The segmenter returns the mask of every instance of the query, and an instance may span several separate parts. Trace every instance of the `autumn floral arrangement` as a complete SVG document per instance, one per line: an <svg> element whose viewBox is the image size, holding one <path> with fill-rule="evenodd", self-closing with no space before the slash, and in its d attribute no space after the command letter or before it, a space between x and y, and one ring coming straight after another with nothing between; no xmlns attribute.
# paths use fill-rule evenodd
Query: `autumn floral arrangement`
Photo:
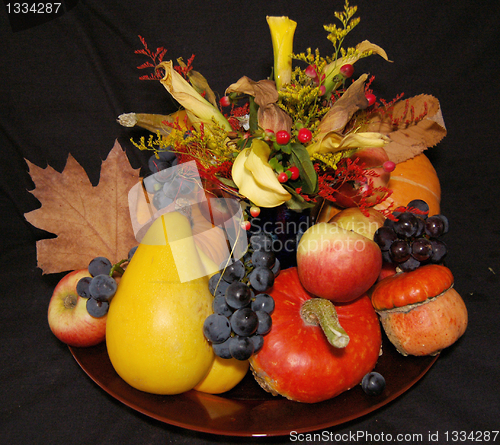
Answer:
<svg viewBox="0 0 500 445"><path fill-rule="evenodd" d="M389 60L384 49L366 40L353 47L343 48L344 39L361 20L355 16L357 9L346 1L342 12L334 12L341 25L332 24L324 26L333 45L333 54L325 57L309 48L303 53L293 53L293 38L297 23L287 17L266 17L271 31L274 54L274 68L272 78L256 81L244 76L228 87L219 101L204 77L193 69L193 55L186 64L179 58L177 66L171 61L162 61L167 50L160 48L153 53L141 37L144 49L136 51L151 58L153 63L147 62L138 68L154 68L154 72L142 78L159 80L171 95L185 110L185 114L174 116L129 113L119 116L119 122L125 126L140 126L152 131L151 137L132 142L140 149L154 151L157 158L163 150L175 151L179 162L195 161L201 176L228 189L255 208L285 205L290 209L300 211L313 207L322 202L334 203L342 200L347 186L351 200L361 209L380 204L390 196L391 190L373 178L380 175L374 169L368 170L354 154L365 148L383 148L387 156L383 166L384 171L391 172L397 164L415 156L439 142L446 133L437 99L427 94L403 100L401 95L389 102L376 98L370 88L373 78L365 74L353 81L354 65L358 60L375 54ZM392 209L387 205L380 210L389 214Z"/></svg>
<svg viewBox="0 0 500 445"><path fill-rule="evenodd" d="M84 170L70 154L63 172L27 163L41 207L25 214L27 222L56 236L37 241L37 265L45 274L71 271L57 284L47 310L49 325L56 337L74 348L94 346L104 342L111 366L126 383L141 391L162 395L175 395L192 390L218 395L235 387L250 369L258 384L269 393L307 404L325 401L360 384L367 395L383 395L386 379L376 371L382 345L381 327L401 355L435 355L458 340L467 327L467 309L454 287L453 273L442 263L448 249L439 238L448 232L448 219L439 213L440 183L429 161L411 163L402 183L411 185L399 197L389 178L403 165L421 158L424 150L438 143L446 134L438 100L429 94L403 99L402 94L389 102L376 98L371 89L373 78L364 74L353 80L355 62L375 54L389 61L386 51L367 40L345 50L344 39L360 21L347 0L342 11L334 14L342 25L325 25L334 53L324 58L318 50L293 53L295 22L286 17L268 17L274 52L274 69L269 79L254 80L244 76L228 87L220 99L210 88L206 79L193 69L193 56L187 61L164 61L165 48L151 51L142 37L143 49L135 51L152 59L138 68L153 70L141 78L159 81L180 105L179 111L169 115L130 113L117 117L121 126L146 128L151 134L131 142L139 149L152 151L147 165L153 174L142 177L117 141L102 164L98 185L92 185ZM267 231L251 224L269 210L273 218L283 213L308 217L306 229L292 230L290 250L278 230ZM226 209L205 195L221 191L230 195ZM430 179L435 189L416 182L427 164L433 170ZM325 210L333 208L338 212L332 219ZM348 227L360 221L363 231Z"/></svg>

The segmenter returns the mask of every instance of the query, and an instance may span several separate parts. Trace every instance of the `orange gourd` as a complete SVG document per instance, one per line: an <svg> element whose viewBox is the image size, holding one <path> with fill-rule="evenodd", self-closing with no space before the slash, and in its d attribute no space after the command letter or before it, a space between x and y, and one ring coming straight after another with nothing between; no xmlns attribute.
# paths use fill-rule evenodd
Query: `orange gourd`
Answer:
<svg viewBox="0 0 500 445"><path fill-rule="evenodd" d="M394 209L400 206L405 206L411 201L415 199L421 199L427 202L430 208L429 215L440 214L441 189L439 179L435 170L431 162L424 154L420 154L411 159L398 164L392 173L387 187L392 190L392 194L384 201L380 204L375 206L375 209L380 211L386 209L392 204ZM317 222L328 221L334 216L342 210L334 204L325 200L321 205L321 210L318 215Z"/></svg>
<svg viewBox="0 0 500 445"><path fill-rule="evenodd" d="M393 172L391 172L391 177L387 187L392 190L392 194L382 204L374 207L379 210L387 207L390 203L394 203L394 208L401 206L405 206L411 201L415 199L421 199L427 202L430 208L429 215L440 214L441 189L439 179L435 170L432 164L424 154L420 154L411 159L398 164Z"/></svg>
<svg viewBox="0 0 500 445"><path fill-rule="evenodd" d="M429 355L436 355L443 349L450 346L462 336L467 328L468 316L465 304L458 292L453 288L454 280L452 273L447 267L441 265L429 264L410 272L401 272L380 281L372 289L370 293L372 303L379 316L385 332L391 342L401 354L418 356Z"/></svg>

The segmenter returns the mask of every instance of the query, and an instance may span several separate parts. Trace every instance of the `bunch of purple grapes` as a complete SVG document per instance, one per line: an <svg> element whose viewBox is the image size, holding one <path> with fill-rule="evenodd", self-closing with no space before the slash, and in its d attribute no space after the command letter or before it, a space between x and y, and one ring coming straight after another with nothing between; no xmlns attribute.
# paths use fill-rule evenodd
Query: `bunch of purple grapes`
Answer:
<svg viewBox="0 0 500 445"><path fill-rule="evenodd" d="M449 228L448 218L441 214L429 216L429 206L425 201L417 199L410 202L402 212L398 210L392 213L395 219L387 218L383 226L378 229L374 235L374 240L380 247L384 262L393 263L403 271L412 271L424 264L432 263L441 264L447 253L447 245L439 238L448 232Z"/></svg>
<svg viewBox="0 0 500 445"><path fill-rule="evenodd" d="M269 236L261 234L251 236L249 251L243 259L234 261L230 265L221 265L221 271L210 278L209 289L214 297L213 304L213 313L205 320L203 328L204 335L211 343L215 354L224 359L234 358L238 360L246 360L261 349L264 343L264 336L271 330L272 324L271 314L275 306L273 297L267 293L274 283L275 277L280 273L280 264L271 248L272 240Z"/></svg>
<svg viewBox="0 0 500 445"><path fill-rule="evenodd" d="M84 277L79 280L76 287L77 294L81 297L87 299L86 307L87 311L92 317L99 318L104 317L107 313L109 309L109 305L117 290L118 285L112 275L114 270L111 261L105 257L95 257L90 262L88 266L88 271L91 277ZM137 248L137 245L129 251L127 259L119 263L129 262Z"/></svg>

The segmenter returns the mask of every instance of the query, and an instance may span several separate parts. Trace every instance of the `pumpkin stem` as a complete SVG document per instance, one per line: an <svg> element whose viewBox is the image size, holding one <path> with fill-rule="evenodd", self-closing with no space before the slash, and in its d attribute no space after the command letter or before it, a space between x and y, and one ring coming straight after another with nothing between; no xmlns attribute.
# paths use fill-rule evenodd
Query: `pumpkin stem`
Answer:
<svg viewBox="0 0 500 445"><path fill-rule="evenodd" d="M329 300L322 298L313 298L304 302L301 308L301 316L305 323L315 325L319 325L322 329L327 338L328 342L333 346L337 348L345 348L349 342L349 337L347 333L340 324L334 304Z"/></svg>

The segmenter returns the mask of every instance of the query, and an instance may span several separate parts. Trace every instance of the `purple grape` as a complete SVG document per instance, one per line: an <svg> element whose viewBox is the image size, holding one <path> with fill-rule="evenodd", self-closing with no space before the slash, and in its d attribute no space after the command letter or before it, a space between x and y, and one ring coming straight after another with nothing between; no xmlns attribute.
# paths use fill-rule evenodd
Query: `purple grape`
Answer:
<svg viewBox="0 0 500 445"><path fill-rule="evenodd" d="M398 266L401 270L405 272L409 272L415 270L420 266L420 262L411 256L404 262L398 264Z"/></svg>
<svg viewBox="0 0 500 445"><path fill-rule="evenodd" d="M245 266L242 261L238 260L226 266L225 264L221 266L222 271L222 278L229 283L243 279L245 275L246 269L245 271Z"/></svg>
<svg viewBox="0 0 500 445"><path fill-rule="evenodd" d="M254 295L250 288L245 284L241 282L232 282L228 287L226 291L225 296L226 301L229 306L235 309L239 309L245 307L249 305Z"/></svg>
<svg viewBox="0 0 500 445"><path fill-rule="evenodd" d="M108 275L101 274L92 278L92 280L89 285L89 290L91 297L99 301L105 301L109 302L112 298L116 292L117 288L117 284L116 280Z"/></svg>
<svg viewBox="0 0 500 445"><path fill-rule="evenodd" d="M433 263L440 263L446 255L447 253L447 247L445 243L440 240L435 239L431 239L430 242L432 247L432 251L431 256L430 258Z"/></svg>
<svg viewBox="0 0 500 445"><path fill-rule="evenodd" d="M264 267L256 267L248 276L250 284L257 292L264 292L273 286L275 277L273 272L269 269Z"/></svg>
<svg viewBox="0 0 500 445"><path fill-rule="evenodd" d="M92 277L82 277L78 282L76 287L76 291L79 296L83 298L90 298L91 296L89 289L90 282L92 281Z"/></svg>
<svg viewBox="0 0 500 445"><path fill-rule="evenodd" d="M88 267L89 274L94 277L102 274L107 275L110 273L112 266L110 260L104 257L96 257L91 260Z"/></svg>
<svg viewBox="0 0 500 445"><path fill-rule="evenodd" d="M205 319L203 327L203 332L206 338L211 342L215 344L222 343L230 337L231 333L231 328L230 323L227 317L222 315L216 314L211 314Z"/></svg>
<svg viewBox="0 0 500 445"><path fill-rule="evenodd" d="M257 250L253 252L251 259L252 263L256 267L265 267L271 269L273 268L276 258L274 252L270 251L261 250Z"/></svg>
<svg viewBox="0 0 500 445"><path fill-rule="evenodd" d="M400 236L408 238L414 236L418 229L418 223L417 216L410 212L403 212L398 217L398 221L394 222L394 229L396 233Z"/></svg>
<svg viewBox="0 0 500 445"><path fill-rule="evenodd" d="M230 325L234 333L240 336L245 337L250 336L256 332L259 324L259 319L255 311L250 308L246 307L235 311L230 318Z"/></svg>
<svg viewBox="0 0 500 445"><path fill-rule="evenodd" d="M419 199L415 199L415 200L410 201L407 206L408 211L414 211L411 213L414 213L419 216L423 219L425 219L428 217L429 209L429 205L423 200Z"/></svg>
<svg viewBox="0 0 500 445"><path fill-rule="evenodd" d="M87 301L86 306L87 311L92 317L97 318L101 318L106 315L109 309L109 303L106 301L99 301L93 298L89 298Z"/></svg>
<svg viewBox="0 0 500 445"><path fill-rule="evenodd" d="M232 357L238 360L246 360L250 358L254 351L254 346L252 341L247 337L234 336L229 339L229 351Z"/></svg>
<svg viewBox="0 0 500 445"><path fill-rule="evenodd" d="M417 238L412 242L411 249L411 254L417 261L423 262L429 259L432 253L432 247L431 243L428 239L424 238Z"/></svg>
<svg viewBox="0 0 500 445"><path fill-rule="evenodd" d="M275 305L274 298L270 295L265 293L261 293L256 295L255 299L251 302L251 308L255 311L264 311L270 314L274 311Z"/></svg>
<svg viewBox="0 0 500 445"><path fill-rule="evenodd" d="M255 354L261 350L264 344L264 337L261 335L256 334L249 337L249 338L253 345L254 349L253 354Z"/></svg>
<svg viewBox="0 0 500 445"><path fill-rule="evenodd" d="M268 333L271 329L272 325L272 319L268 312L262 311L258 311L254 313L256 313L258 320L258 326L256 332L256 334L260 335L264 335Z"/></svg>
<svg viewBox="0 0 500 445"><path fill-rule="evenodd" d="M377 372L370 372L363 377L361 384L363 391L368 395L374 396L379 395L384 391L386 384L385 378L381 374Z"/></svg>
<svg viewBox="0 0 500 445"><path fill-rule="evenodd" d="M215 354L219 357L224 359L228 359L232 358L229 348L230 340L231 342L231 338L230 336L227 340L221 343L212 344L212 347Z"/></svg>
<svg viewBox="0 0 500 445"><path fill-rule="evenodd" d="M435 238L439 237L445 233L445 222L440 215L435 215L430 217L426 220L425 229L425 233L430 237Z"/></svg>
<svg viewBox="0 0 500 445"><path fill-rule="evenodd" d="M395 232L392 228L386 226L382 226L375 232L374 236L374 240L379 246L382 251L387 251L390 247L393 242L397 240L397 236Z"/></svg>
<svg viewBox="0 0 500 445"><path fill-rule="evenodd" d="M217 295L214 299L212 303L212 305L213 311L217 314L229 317L231 316L234 310L227 304L226 300L224 295Z"/></svg>
<svg viewBox="0 0 500 445"><path fill-rule="evenodd" d="M411 255L411 250L409 245L406 241L398 239L391 244L390 249L390 254L392 261L398 263L402 263L409 259Z"/></svg>

